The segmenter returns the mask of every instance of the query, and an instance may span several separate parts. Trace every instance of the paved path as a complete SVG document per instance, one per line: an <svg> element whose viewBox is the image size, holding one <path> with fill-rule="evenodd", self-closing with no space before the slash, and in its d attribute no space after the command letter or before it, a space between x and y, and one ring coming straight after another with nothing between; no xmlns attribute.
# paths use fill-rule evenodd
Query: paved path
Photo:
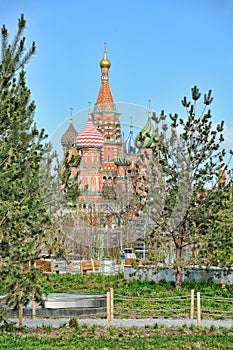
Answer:
<svg viewBox="0 0 233 350"><path fill-rule="evenodd" d="M132 327L134 326L139 327L152 326L156 324L160 327L162 325L166 327L180 327L183 325L187 325L188 327L192 325L197 326L197 320L183 319L171 319L167 318L149 319L112 319L109 324L106 319L77 319L79 325L85 324L89 326L98 325L104 327L110 326L115 327ZM45 326L51 326L55 328L61 327L69 323L69 318L50 319L34 318L36 319L24 318L23 321L23 325L29 328L33 328ZM209 327L213 326L217 328L222 327L230 328L233 327L233 320L209 320L205 319L201 321L201 327ZM17 319L11 319L11 321L17 323Z"/></svg>

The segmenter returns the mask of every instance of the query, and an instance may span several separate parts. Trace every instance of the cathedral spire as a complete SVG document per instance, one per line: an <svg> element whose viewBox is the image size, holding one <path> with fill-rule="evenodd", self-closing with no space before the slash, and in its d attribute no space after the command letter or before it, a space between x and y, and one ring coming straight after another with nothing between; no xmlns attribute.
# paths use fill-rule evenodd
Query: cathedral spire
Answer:
<svg viewBox="0 0 233 350"><path fill-rule="evenodd" d="M115 108L114 102L111 91L109 83L108 71L111 66L111 62L108 60L107 55L106 48L106 44L105 42L104 52L104 56L102 60L100 62L100 66L102 74L101 79L101 84L96 104L97 108L97 110L102 111L112 111L113 107Z"/></svg>

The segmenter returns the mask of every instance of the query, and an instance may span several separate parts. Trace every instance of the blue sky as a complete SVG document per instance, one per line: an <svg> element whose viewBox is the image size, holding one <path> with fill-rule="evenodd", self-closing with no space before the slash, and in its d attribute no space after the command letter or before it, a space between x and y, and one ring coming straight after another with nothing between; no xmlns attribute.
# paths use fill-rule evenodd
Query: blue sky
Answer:
<svg viewBox="0 0 233 350"><path fill-rule="evenodd" d="M186 116L180 102L184 95L189 96L191 87L197 85L203 94L212 88L214 99L212 106L213 121L217 123L223 119L226 124L226 145L233 148L233 123L232 112L233 90L233 1L229 0L124 0L97 1L93 0L0 0L0 25L5 24L13 37L16 30L18 17L23 12L27 21L26 37L28 46L35 40L37 47L37 53L27 66L27 81L37 106L35 118L37 125L45 128L50 137L61 124L63 129L68 125L69 108L74 107L75 125L79 131L85 122L86 111L89 99L93 105L97 99L100 83L100 72L99 63L103 55L104 41L107 41L107 53L112 65L110 71L110 83L114 100L128 106L134 106L131 111L125 111L124 122L129 121L130 115L139 114L135 117L137 125L144 126L147 111L137 106L147 106L147 100L151 99L151 108L156 111L164 109L166 113L177 113L181 116Z"/></svg>

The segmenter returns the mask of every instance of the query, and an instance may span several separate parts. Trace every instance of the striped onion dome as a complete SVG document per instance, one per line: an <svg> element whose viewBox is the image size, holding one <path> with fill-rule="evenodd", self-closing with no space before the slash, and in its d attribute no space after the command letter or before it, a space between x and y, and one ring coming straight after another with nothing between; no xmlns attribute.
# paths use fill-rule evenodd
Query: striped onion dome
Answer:
<svg viewBox="0 0 233 350"><path fill-rule="evenodd" d="M136 135L135 140L136 146L139 148L152 148L156 145L155 144L156 131L151 119L150 115L148 115L148 119L147 122L141 131Z"/></svg>
<svg viewBox="0 0 233 350"><path fill-rule="evenodd" d="M104 139L101 133L97 130L92 121L90 113L89 112L88 120L86 126L81 130L76 139L76 147L79 148L99 148L103 147L104 141Z"/></svg>
<svg viewBox="0 0 233 350"><path fill-rule="evenodd" d="M61 138L61 142L62 146L68 148L70 147L75 143L78 133L73 125L72 120L71 118L70 123L70 124L68 128L62 136Z"/></svg>
<svg viewBox="0 0 233 350"><path fill-rule="evenodd" d="M116 158L115 157L114 163L118 166L124 166L122 167L130 166L132 162L130 158L123 152Z"/></svg>
<svg viewBox="0 0 233 350"><path fill-rule="evenodd" d="M130 132L124 143L124 152L127 154L131 154L131 155L135 154L139 154L139 152L140 152L135 143L134 138L133 131L133 127L131 123L130 128Z"/></svg>

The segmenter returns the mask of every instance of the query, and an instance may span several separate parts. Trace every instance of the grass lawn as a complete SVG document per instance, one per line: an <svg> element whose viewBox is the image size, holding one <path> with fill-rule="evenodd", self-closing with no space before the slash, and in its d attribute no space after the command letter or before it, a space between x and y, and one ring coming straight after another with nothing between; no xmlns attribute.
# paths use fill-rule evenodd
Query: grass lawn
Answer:
<svg viewBox="0 0 233 350"><path fill-rule="evenodd" d="M115 276L107 276L88 274L90 275L70 274L62 274L58 275L54 274L52 275L47 275L50 277L47 283L45 278L43 284L44 291L48 293L53 292L65 292L98 293L106 293L110 287L113 287L116 293L123 296L128 296L137 297L141 296L148 297L166 297L184 295L184 294L189 295L191 288L202 293L206 296L211 296L227 298L233 298L233 286L223 286L214 284L210 282L197 282L193 281L189 282L184 282L182 288L176 290L174 282L167 282L163 280L157 283L152 281L132 280L125 280L122 274Z"/></svg>
<svg viewBox="0 0 233 350"><path fill-rule="evenodd" d="M157 283L139 280L128 280L124 279L123 275L113 276L107 276L88 274L90 275L80 275L64 274L62 275L51 275L50 282L43 281L43 288L45 292L69 292L92 293L106 293L112 287L114 291L114 317L119 318L136 317L140 318L149 317L189 317L190 309L190 293L191 289L201 292L202 314L203 318L213 318L217 319L229 317L233 319L233 286L218 285L211 283L184 282L181 289L176 289L174 283L170 282L161 281Z"/></svg>
<svg viewBox="0 0 233 350"><path fill-rule="evenodd" d="M55 329L49 326L33 329L21 328L23 329L12 329L7 332L5 328L0 329L0 350L55 350L62 349L69 350L80 349L78 350L100 349L104 350L111 349L129 349L133 350L148 349L170 349L174 350L185 349L200 349L211 350L215 349L222 350L233 349L233 325L231 329L222 328L216 329L212 327L208 329L203 328L199 329L195 326L175 328L167 328L157 325L140 328L133 327L127 328L100 327L95 325L90 327L78 324L78 318L75 323ZM202 301L202 306L207 308L211 307L215 307L220 314L224 310L231 310L233 320L233 307L232 303L233 295L233 286L220 286L209 283L199 283L191 282L183 284L182 288L176 289L173 283L168 283L161 281L158 283L130 280L125 280L122 275L116 276L86 275L77 275L65 274L63 275L51 275L43 277L42 284L45 293L56 292L105 293L112 287L114 290L116 309L118 304L124 307L127 305L128 298L139 298L141 299L158 298L162 299L190 295L190 290L200 291L202 296L208 299ZM144 303L140 301L142 308L148 309L148 304ZM131 304L131 310L137 307L137 302ZM164 310L169 310L169 305L164 306L163 302L161 302ZM0 294L5 294L4 287L1 286ZM215 298L221 301L213 306ZM183 300L189 305L190 301L188 298ZM174 300L170 302L174 309Z"/></svg>
<svg viewBox="0 0 233 350"><path fill-rule="evenodd" d="M171 329L159 328L116 328L82 327L59 329L42 328L34 330L26 330L27 333L23 330L12 333L0 333L0 349L9 350L56 350L61 349L72 350L76 349L83 350L100 349L104 350L109 349L139 349L170 349L174 350L183 349L200 349L211 350L215 349L222 350L233 349L233 330L202 330L186 328L175 328Z"/></svg>
<svg viewBox="0 0 233 350"><path fill-rule="evenodd" d="M163 280L157 283L152 281L132 280L125 280L122 273L116 276L106 276L90 274L85 275L75 274L67 274L54 274L44 275L42 278L43 291L46 293L66 292L67 293L71 292L90 293L106 293L110 287L114 288L116 294L123 296L136 297L167 297L183 295L189 295L191 288L204 294L203 295L211 297L233 298L233 286L223 286L214 284L210 282L197 282L193 281L189 282L184 282L182 288L176 289L173 282L167 282ZM0 284L0 294L5 294L4 286Z"/></svg>
<svg viewBox="0 0 233 350"><path fill-rule="evenodd" d="M51 275L46 275L42 277L42 284L44 293L70 293L74 292L79 293L88 293L105 294L112 287L114 291L114 318L125 318L166 317L189 317L190 311L190 289L201 292L201 296L202 318L222 319L227 318L233 319L233 286L218 285L211 283L184 282L182 288L176 289L174 283L170 282L161 281L157 283L139 280L125 280L122 274L115 276L106 276L90 274L86 275L74 274L55 274ZM0 286L0 294L6 293L4 286Z"/></svg>

